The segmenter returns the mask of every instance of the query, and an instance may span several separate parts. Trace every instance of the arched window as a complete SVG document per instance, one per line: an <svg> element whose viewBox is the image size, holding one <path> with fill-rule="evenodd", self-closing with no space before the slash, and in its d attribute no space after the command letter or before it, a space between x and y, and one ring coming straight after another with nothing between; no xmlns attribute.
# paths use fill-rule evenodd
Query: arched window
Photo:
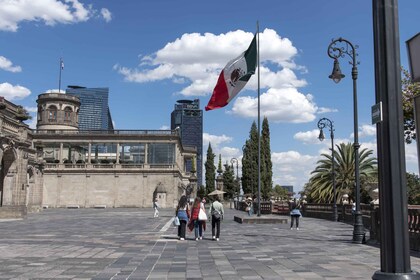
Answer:
<svg viewBox="0 0 420 280"><path fill-rule="evenodd" d="M71 117L72 109L70 107L66 107L64 110L64 121L67 122L71 122Z"/></svg>
<svg viewBox="0 0 420 280"><path fill-rule="evenodd" d="M57 120L57 107L53 105L49 106L47 110L48 114L48 121L51 122L56 122Z"/></svg>

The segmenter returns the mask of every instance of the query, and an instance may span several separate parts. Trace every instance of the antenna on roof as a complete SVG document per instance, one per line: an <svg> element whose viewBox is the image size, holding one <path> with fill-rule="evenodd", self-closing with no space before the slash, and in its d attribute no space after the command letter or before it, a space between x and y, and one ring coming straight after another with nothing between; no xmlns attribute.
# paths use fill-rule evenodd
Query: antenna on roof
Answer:
<svg viewBox="0 0 420 280"><path fill-rule="evenodd" d="M59 93L61 93L61 73L64 68L64 63L62 57L60 57L60 61L59 74Z"/></svg>

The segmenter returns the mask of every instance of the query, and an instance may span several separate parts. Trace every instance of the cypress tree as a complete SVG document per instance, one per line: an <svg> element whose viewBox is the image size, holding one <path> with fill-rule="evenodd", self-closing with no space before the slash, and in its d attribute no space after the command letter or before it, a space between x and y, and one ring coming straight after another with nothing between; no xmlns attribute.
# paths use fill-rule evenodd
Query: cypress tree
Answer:
<svg viewBox="0 0 420 280"><path fill-rule="evenodd" d="M251 169L250 155L249 148L250 150L249 140L245 140L247 141L243 147L242 166L242 175L241 179L242 183L242 189L244 193L244 194L251 193L251 183L250 179Z"/></svg>
<svg viewBox="0 0 420 280"><path fill-rule="evenodd" d="M262 124L261 147L261 194L264 199L269 199L273 184L272 179L272 166L271 155L270 140L270 136L269 125L267 117L265 116Z"/></svg>
<svg viewBox="0 0 420 280"><path fill-rule="evenodd" d="M206 171L205 178L206 188L206 192L209 193L215 190L215 172L216 168L214 163L215 155L212 150L210 142L208 147L207 154L207 158L205 164L205 173Z"/></svg>
<svg viewBox="0 0 420 280"><path fill-rule="evenodd" d="M255 121L254 121L251 126L249 135L249 139L247 140L243 150L242 167L242 187L245 194L249 194L251 193L255 195L258 190L258 132L257 127Z"/></svg>
<svg viewBox="0 0 420 280"><path fill-rule="evenodd" d="M225 165L225 170L223 173L223 181L224 191L226 191L225 198L233 198L236 190L236 183L234 179L233 169L227 162Z"/></svg>

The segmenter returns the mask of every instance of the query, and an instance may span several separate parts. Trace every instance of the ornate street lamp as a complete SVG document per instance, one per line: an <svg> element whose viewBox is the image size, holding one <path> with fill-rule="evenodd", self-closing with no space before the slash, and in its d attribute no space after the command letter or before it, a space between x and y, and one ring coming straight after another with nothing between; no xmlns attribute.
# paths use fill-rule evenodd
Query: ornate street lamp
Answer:
<svg viewBox="0 0 420 280"><path fill-rule="evenodd" d="M341 73L338 58L348 56L352 59L349 63L352 65L353 93L353 97L354 105L353 103L354 115L354 142L355 174L355 196L356 210L354 216L353 243L364 243L365 235L363 224L360 208L360 186L359 163L359 149L360 145L358 142L358 123L357 100L357 80L358 72L357 65L360 63L356 61L357 54L356 49L357 47L347 40L340 37L340 38L334 40L329 44L327 52L330 58L334 59L334 66L332 74L328 77L337 83L345 76Z"/></svg>
<svg viewBox="0 0 420 280"><path fill-rule="evenodd" d="M336 221L338 220L338 216L336 200L336 194L335 173L335 168L334 147L334 129L333 122L327 118L323 118L318 121L318 128L320 129L320 133L318 139L322 142L325 138L323 131L324 127L328 127L330 131L331 144L332 156L332 172L331 170L332 175L333 195L333 220Z"/></svg>

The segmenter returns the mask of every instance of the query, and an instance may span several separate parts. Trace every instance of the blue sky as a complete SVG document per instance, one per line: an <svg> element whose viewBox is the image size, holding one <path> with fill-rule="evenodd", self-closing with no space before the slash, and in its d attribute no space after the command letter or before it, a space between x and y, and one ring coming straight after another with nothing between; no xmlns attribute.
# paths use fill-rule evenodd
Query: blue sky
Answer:
<svg viewBox="0 0 420 280"><path fill-rule="evenodd" d="M26 0L0 0L0 95L17 104L25 105L35 117L37 95L50 90L58 90L59 61L62 56L65 67L62 73L61 90L70 85L110 88L109 105L116 129L167 129L170 125L170 115L178 99L199 99L202 109L206 106L221 70L227 62L247 49L259 20L260 32L261 82L261 116L267 116L270 124L274 184L293 185L296 192L302 190L321 153L328 152L330 140L318 141L317 121L325 116L334 122L336 143L353 141L353 103L350 58L340 59L342 71L347 76L337 85L328 78L334 61L327 56L327 47L333 38L343 37L358 46L359 76L358 80L359 140L361 147L376 150L376 129L371 124L371 107L375 102L372 1L362 0L345 1L295 0L240 1L193 1L157 0L153 1L103 0ZM241 157L243 144L248 137L252 121L256 119L257 78L255 74L241 93L227 107L204 113L204 152L210 141L216 154L221 154L224 161ZM401 64L408 69L405 42L420 31L420 1L416 0L399 1ZM406 146L407 171L418 173L416 143Z"/></svg>

